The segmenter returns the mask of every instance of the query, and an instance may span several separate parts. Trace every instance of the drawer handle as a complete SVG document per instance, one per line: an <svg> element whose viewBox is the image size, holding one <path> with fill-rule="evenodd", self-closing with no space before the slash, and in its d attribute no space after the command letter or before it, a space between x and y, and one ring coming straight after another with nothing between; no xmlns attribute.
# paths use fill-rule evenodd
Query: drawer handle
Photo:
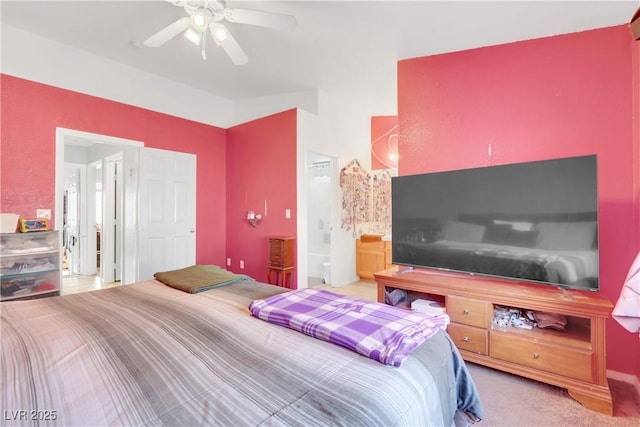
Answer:
<svg viewBox="0 0 640 427"><path fill-rule="evenodd" d="M540 358L540 354L538 353L533 353L533 359L537 359L536 360Z"/></svg>
<svg viewBox="0 0 640 427"><path fill-rule="evenodd" d="M470 312L470 310L468 309L464 309L463 312L464 315L468 315Z"/></svg>
<svg viewBox="0 0 640 427"><path fill-rule="evenodd" d="M463 341L465 342L469 342L470 340L471 339L467 336L465 336L464 338L463 336Z"/></svg>

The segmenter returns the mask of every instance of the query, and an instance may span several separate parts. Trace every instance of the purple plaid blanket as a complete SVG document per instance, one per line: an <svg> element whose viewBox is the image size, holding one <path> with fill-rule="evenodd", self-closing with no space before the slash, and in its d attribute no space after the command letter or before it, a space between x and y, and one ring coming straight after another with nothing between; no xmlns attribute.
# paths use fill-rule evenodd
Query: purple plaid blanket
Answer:
<svg viewBox="0 0 640 427"><path fill-rule="evenodd" d="M319 339L345 347L387 365L398 366L408 357L409 353L441 329L445 329L449 322L448 314L432 315L406 310L384 304L336 294L328 291L315 289L300 289L281 294L265 299L251 301L249 308L253 316L271 323L287 327Z"/></svg>

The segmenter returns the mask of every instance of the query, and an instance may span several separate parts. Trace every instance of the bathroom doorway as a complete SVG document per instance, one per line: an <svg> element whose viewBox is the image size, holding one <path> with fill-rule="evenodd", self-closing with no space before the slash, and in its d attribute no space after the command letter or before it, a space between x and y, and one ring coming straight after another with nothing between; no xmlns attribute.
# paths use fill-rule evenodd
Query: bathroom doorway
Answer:
<svg viewBox="0 0 640 427"><path fill-rule="evenodd" d="M335 198L335 186L336 162L334 158L319 153L309 152L307 158L307 193L308 197L307 216L307 234L308 250L307 254L308 264L308 287L331 283L331 237L333 228L332 219L333 206Z"/></svg>

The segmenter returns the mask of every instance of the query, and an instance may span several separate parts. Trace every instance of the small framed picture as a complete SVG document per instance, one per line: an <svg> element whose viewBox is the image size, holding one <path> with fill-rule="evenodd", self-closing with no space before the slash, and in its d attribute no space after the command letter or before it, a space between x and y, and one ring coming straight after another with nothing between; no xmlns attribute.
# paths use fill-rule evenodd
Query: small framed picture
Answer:
<svg viewBox="0 0 640 427"><path fill-rule="evenodd" d="M48 220L40 218L38 219L20 219L20 231L24 233L29 232L40 231L44 231L48 230Z"/></svg>

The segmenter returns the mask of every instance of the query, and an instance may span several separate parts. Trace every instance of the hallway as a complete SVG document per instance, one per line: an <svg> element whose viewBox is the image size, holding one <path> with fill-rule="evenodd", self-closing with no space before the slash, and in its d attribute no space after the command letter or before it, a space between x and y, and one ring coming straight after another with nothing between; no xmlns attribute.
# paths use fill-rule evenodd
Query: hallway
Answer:
<svg viewBox="0 0 640 427"><path fill-rule="evenodd" d="M61 292L61 295L67 295L82 292L109 288L121 285L120 281L113 282L105 284L101 284L99 275L92 276L72 275L74 276L63 275L63 280Z"/></svg>

